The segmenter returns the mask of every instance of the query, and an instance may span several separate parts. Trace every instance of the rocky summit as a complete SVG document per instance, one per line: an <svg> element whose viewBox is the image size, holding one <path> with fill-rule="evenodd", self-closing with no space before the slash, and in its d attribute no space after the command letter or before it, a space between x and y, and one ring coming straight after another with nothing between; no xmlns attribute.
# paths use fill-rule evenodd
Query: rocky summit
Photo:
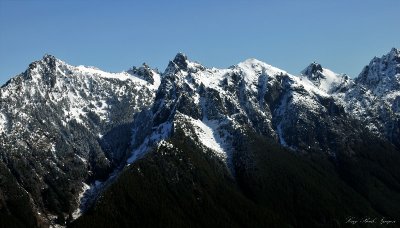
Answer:
<svg viewBox="0 0 400 228"><path fill-rule="evenodd" d="M237 227L312 227L316 226L339 227L346 224L348 216L397 219L400 224L400 112L400 51L394 47L387 55L373 58L356 79L344 74L337 74L315 62L306 67L299 75L294 75L255 59L249 59L225 69L209 68L188 59L186 55L179 52L162 73L145 64L120 73L105 72L94 67L72 66L50 55L30 64L26 71L9 80L0 90L0 225L6 227L160 227L208 227L212 226Z"/></svg>

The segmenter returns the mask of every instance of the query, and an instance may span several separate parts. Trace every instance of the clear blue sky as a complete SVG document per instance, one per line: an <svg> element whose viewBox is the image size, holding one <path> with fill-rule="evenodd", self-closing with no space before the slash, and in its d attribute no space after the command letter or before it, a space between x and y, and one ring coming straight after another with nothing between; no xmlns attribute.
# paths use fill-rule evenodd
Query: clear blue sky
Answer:
<svg viewBox="0 0 400 228"><path fill-rule="evenodd" d="M227 67L248 58L253 57L295 74L299 72L311 62L316 61L338 73L346 73L355 77L374 55L380 56L394 47L400 47L400 1L396 0L371 1L367 0L318 0L234 1L180 1L176 0L162 1L134 1L52 0L0 0L0 83L25 70L30 62L41 58L45 53L49 53L73 65L92 65L108 71L121 71L144 62L163 71L169 61L179 51L186 53L190 59L195 60L209 67Z"/></svg>

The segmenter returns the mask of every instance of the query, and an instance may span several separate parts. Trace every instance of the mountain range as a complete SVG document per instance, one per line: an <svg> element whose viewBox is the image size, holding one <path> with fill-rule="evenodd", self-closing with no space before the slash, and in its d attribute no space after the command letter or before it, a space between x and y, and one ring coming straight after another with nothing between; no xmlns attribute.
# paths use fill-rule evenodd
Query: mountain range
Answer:
<svg viewBox="0 0 400 228"><path fill-rule="evenodd" d="M298 74L294 75L255 59L249 59L225 69L209 68L188 59L186 55L179 52L162 73L145 64L120 73L108 73L93 67L70 65L50 55L30 64L26 71L10 79L0 88L0 227L188 227L208 227L212 226L237 227L337 227L346 226L349 218L374 218L391 220L394 227L400 223L400 64L400 50L395 48L381 57L374 57L356 78L333 72L314 62Z"/></svg>

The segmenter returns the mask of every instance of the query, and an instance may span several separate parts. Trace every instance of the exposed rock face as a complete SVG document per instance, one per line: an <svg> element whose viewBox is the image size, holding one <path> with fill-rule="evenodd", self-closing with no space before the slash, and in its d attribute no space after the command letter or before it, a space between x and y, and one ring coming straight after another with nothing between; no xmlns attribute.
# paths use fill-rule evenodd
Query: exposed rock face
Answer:
<svg viewBox="0 0 400 228"><path fill-rule="evenodd" d="M335 95L345 108L348 113L352 114L353 117L361 121L375 134L387 139L396 145L400 146L399 138L400 134L400 114L399 110L400 90L400 53L398 49L393 48L389 53L380 58L376 57L372 59L369 65L365 67L357 78L349 86L345 87Z"/></svg>
<svg viewBox="0 0 400 228"><path fill-rule="evenodd" d="M42 216L46 219L51 219L51 215L68 218L77 206L77 198L85 182L92 180L106 178L109 172L125 158L127 145L116 146L120 144L126 144L129 139L130 128L129 124L134 120L134 114L150 105L154 97L157 88L150 83L128 73L112 74L95 69L81 66L77 67L71 66L47 54L42 60L32 63L25 72L7 82L0 90L1 101L0 106L0 157L15 176L19 184L29 193ZM158 73L147 69L147 73L159 78ZM115 129L119 129L119 134L126 139L121 142L121 136L114 134ZM109 134L117 137L109 138Z"/></svg>
<svg viewBox="0 0 400 228"><path fill-rule="evenodd" d="M128 165L117 179L112 179L108 188L104 188L103 197L92 205L87 213L73 223L73 227L96 226L98 219L100 224L108 224L110 219L118 224L142 225L149 224L156 226L167 221L172 226L214 226L218 223L235 227L292 226L314 227L319 225L336 226L344 223L349 214L394 217L400 209L396 204L400 203L398 194L400 151L390 143L380 131L370 131L366 121L359 118L358 113L348 108L355 101L346 99L358 86L345 75L338 75L315 64L300 77L292 75L254 59L247 60L228 69L209 69L189 60L179 53L164 73L152 107L141 112L133 123L132 155L128 160ZM237 207L246 208L241 215L235 215ZM250 217L253 223L240 223L241 219ZM251 199L256 205L249 206L244 200ZM235 202L228 210L225 205L231 200ZM253 210L266 213L261 218ZM141 212L152 217L137 217ZM196 211L195 216L190 213L186 215L184 211ZM165 209L154 205L168 205ZM240 189L231 186L233 181ZM110 211L116 212L105 218ZM282 217L284 221L274 220ZM152 200L155 194L158 200Z"/></svg>
<svg viewBox="0 0 400 228"><path fill-rule="evenodd" d="M207 68L198 63L190 61L184 54L178 53L161 75L146 65L120 73L108 73L92 67L71 66L49 55L44 56L42 60L32 63L26 71L7 82L0 90L0 160L9 171L8 179L13 178L5 188L14 185L26 191L31 210L38 212L27 223L37 220L37 224L55 223L64 224L66 220L72 220L76 215L83 189L92 186L85 196L91 199L84 202L96 203L97 197L118 181L119 174L124 172L126 163L134 165L153 151L164 152L158 148L167 146L169 140L179 141L203 152L213 165L226 167L223 175L234 182L256 169L263 152L247 142L252 141L304 157L317 155L339 163L344 159L360 156L362 145L368 144L369 140L392 146L388 141L399 147L400 143L400 80L400 63L399 50L395 49L381 58L374 58L354 81L345 75L336 74L317 63L312 63L298 77L254 59L249 59L227 69ZM5 202L1 197L6 194L0 192L0 203Z"/></svg>
<svg viewBox="0 0 400 228"><path fill-rule="evenodd" d="M363 128L335 99L332 95L317 87L308 79L291 75L282 70L278 69L254 59L250 59L228 69L208 69L196 63L189 61L183 54L178 54L168 67L164 74L152 108L141 120L137 119L138 124L135 131L138 136L134 138L133 154L129 163L143 156L147 150L161 140L169 137L175 130L183 125L194 128L193 138L206 146L211 139L216 141L215 153L229 163L234 163L229 158L235 151L239 136L249 129L286 147L298 152L308 152L317 151L334 156L337 151L350 146ZM200 137L204 132L204 127L212 129L212 137L203 142ZM142 130L145 119L151 120L148 135L144 136ZM316 68L305 72L316 74L321 67L315 64ZM326 77L320 74L321 79Z"/></svg>
<svg viewBox="0 0 400 228"><path fill-rule="evenodd" d="M364 68L356 80L357 83L362 85L375 93L373 94L379 95L387 93L394 90L399 90L400 80L400 49L393 48L389 53L385 55L380 58L374 57L368 65L364 67Z"/></svg>
<svg viewBox="0 0 400 228"><path fill-rule="evenodd" d="M146 63L142 63L144 64L138 68L137 67L133 67L133 68L127 72L134 76L138 77L150 83L150 84L154 84L155 82L155 77L158 77L159 77L158 72L156 72L149 67ZM157 78L156 78L156 80L160 80Z"/></svg>
<svg viewBox="0 0 400 228"><path fill-rule="evenodd" d="M330 94L335 93L349 86L353 82L347 75L343 74L337 74L333 72L328 69L324 68L319 64L314 62L312 63L300 73L305 78L309 80L317 87L321 90L326 92Z"/></svg>

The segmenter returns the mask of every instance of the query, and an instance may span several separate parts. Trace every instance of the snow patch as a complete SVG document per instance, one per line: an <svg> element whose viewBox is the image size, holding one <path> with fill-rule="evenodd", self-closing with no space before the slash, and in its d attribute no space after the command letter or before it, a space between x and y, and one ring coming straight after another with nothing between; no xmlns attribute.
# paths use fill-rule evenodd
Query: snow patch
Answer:
<svg viewBox="0 0 400 228"><path fill-rule="evenodd" d="M77 154L75 154L78 158L79 159L85 164L87 163L87 159L86 159L82 157Z"/></svg>
<svg viewBox="0 0 400 228"><path fill-rule="evenodd" d="M131 164L135 161L140 158L153 146L159 142L167 138L170 134L172 130L172 123L170 122L165 122L154 128L153 129L152 133L144 139L140 146L139 146L132 151L131 155L127 160L127 165ZM135 135L138 130L140 131L140 129L134 129L133 135Z"/></svg>
<svg viewBox="0 0 400 228"><path fill-rule="evenodd" d="M154 82L152 86L151 87L156 90L158 89L161 83L161 78L160 74L156 73L158 72L152 71L153 72L153 76Z"/></svg>
<svg viewBox="0 0 400 228"><path fill-rule="evenodd" d="M6 131L7 125L7 121L6 116L2 113L0 113L0 133L2 133Z"/></svg>
<svg viewBox="0 0 400 228"><path fill-rule="evenodd" d="M74 220L81 216L83 211L82 210L81 205L84 198L85 193L90 189L90 186L83 182L82 181L83 186L78 197L78 205L79 205L77 209L72 213L72 216L73 220Z"/></svg>
<svg viewBox="0 0 400 228"><path fill-rule="evenodd" d="M272 76L280 74L288 74L287 72L278 68L272 66L268 64L253 58L244 61L238 64L237 63L237 68L241 69L244 74L244 78L247 83L251 83L258 80L258 77L263 74L265 75Z"/></svg>
<svg viewBox="0 0 400 228"><path fill-rule="evenodd" d="M86 76L96 76L104 78L117 79L123 81L130 80L140 82L146 84L148 83L144 80L134 76L126 72L114 73L105 72L97 68L93 67L89 67L81 65L79 66L77 66L76 69Z"/></svg>
<svg viewBox="0 0 400 228"><path fill-rule="evenodd" d="M218 125L217 121L203 120L203 121L195 119L190 118L192 123L195 128L195 132L199 139L200 143L201 143L205 146L214 151L218 157L226 159L227 158L227 154L226 150L227 146L226 138L221 136L217 131Z"/></svg>
<svg viewBox="0 0 400 228"><path fill-rule="evenodd" d="M165 140L161 140L158 144L158 147L156 148L161 148L159 147L163 146L167 148L170 149L174 148L173 144L170 143Z"/></svg>
<svg viewBox="0 0 400 228"><path fill-rule="evenodd" d="M319 88L324 91L328 93L335 87L339 85L341 83L342 79L342 77L328 69L322 68L323 69L322 73L325 77L324 80L320 80L320 84Z"/></svg>

